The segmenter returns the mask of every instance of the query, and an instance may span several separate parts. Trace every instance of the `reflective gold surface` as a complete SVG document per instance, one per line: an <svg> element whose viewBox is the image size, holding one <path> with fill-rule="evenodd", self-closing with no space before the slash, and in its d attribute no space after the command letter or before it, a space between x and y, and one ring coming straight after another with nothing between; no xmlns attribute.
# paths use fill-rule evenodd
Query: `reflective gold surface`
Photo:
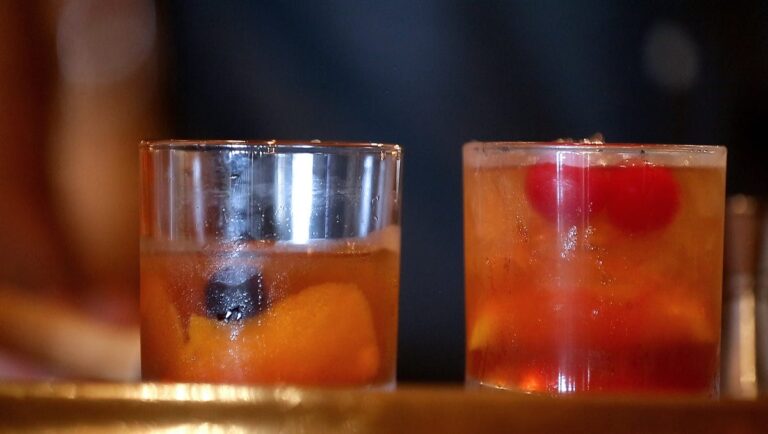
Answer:
<svg viewBox="0 0 768 434"><path fill-rule="evenodd" d="M152 432L169 433L192 432L316 432L353 433L376 432L416 432L471 433L482 432L568 433L765 433L768 428L768 401L713 401L709 400L612 398L551 398L510 393L442 387L402 388L395 392L355 390L318 390L179 384L98 384L36 383L0 385L0 432L75 432L92 433Z"/></svg>

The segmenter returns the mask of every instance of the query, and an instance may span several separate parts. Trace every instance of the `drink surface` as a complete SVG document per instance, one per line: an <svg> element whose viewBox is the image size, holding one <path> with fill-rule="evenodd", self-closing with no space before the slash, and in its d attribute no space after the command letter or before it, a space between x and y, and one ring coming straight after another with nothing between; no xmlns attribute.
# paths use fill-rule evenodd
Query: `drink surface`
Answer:
<svg viewBox="0 0 768 434"><path fill-rule="evenodd" d="M712 165L700 167L649 162L643 159L624 159L605 165L556 164L545 161L532 164L481 164L468 158L465 149L464 180L466 286L467 372L468 383L530 392L687 393L714 395L718 372L722 268L724 169Z"/></svg>
<svg viewBox="0 0 768 434"><path fill-rule="evenodd" d="M160 381L269 384L291 384L315 386L388 385L394 383L396 352L399 254L391 243L354 243L346 241L321 241L307 246L261 245L251 243L244 247L185 251L170 251L159 248L144 251L141 258L142 374L144 380Z"/></svg>

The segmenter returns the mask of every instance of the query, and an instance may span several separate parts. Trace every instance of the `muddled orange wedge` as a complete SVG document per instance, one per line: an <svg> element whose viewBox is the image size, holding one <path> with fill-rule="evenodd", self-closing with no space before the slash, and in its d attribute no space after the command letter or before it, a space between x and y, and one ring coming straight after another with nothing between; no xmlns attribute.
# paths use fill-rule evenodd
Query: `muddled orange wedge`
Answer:
<svg viewBox="0 0 768 434"><path fill-rule="evenodd" d="M329 283L307 288L278 302L259 315L243 322L227 324L211 319L195 315L190 318L189 341L183 346L176 368L176 377L184 381L278 384L283 383L306 385L349 385L366 383L372 380L378 372L380 351L377 344L371 312L367 301L356 285Z"/></svg>
<svg viewBox="0 0 768 434"><path fill-rule="evenodd" d="M717 342L719 331L719 322L712 318L706 308L706 304L691 297L672 293L659 293L654 294L650 302L652 309L647 309L649 318L645 332L652 339L657 342L663 342L669 340L673 340L697 343L712 343Z"/></svg>

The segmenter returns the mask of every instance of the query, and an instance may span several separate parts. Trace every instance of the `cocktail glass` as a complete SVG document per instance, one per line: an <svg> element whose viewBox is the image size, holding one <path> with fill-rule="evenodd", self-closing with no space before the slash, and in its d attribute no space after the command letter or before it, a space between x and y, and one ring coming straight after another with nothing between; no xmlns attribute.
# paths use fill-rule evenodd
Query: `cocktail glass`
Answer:
<svg viewBox="0 0 768 434"><path fill-rule="evenodd" d="M713 146L613 144L595 142L517 143L469 143L463 147L466 289L466 377L468 385L544 393L598 392L613 393L671 393L716 395L718 385L726 148Z"/></svg>
<svg viewBox="0 0 768 434"><path fill-rule="evenodd" d="M399 271L399 221L401 148L396 145L357 143L209 141L158 141L141 143L141 323L143 379L152 381L388 387L395 382Z"/></svg>

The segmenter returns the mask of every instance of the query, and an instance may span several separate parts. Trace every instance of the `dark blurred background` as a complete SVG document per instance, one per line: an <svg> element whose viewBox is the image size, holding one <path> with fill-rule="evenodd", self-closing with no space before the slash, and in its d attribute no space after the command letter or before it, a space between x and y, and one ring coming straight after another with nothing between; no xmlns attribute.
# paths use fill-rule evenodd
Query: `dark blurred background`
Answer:
<svg viewBox="0 0 768 434"><path fill-rule="evenodd" d="M723 144L729 147L728 192L766 195L767 184L758 129L768 110L768 2L762 1L513 1L425 0L288 2L172 0L57 0L4 4L0 9L0 80L5 123L0 119L4 169L27 168L25 183L0 172L0 194L17 205L0 210L0 239L6 247L0 281L16 287L57 288L53 293L72 293L70 305L130 321L136 295L136 142L144 137L327 139L400 143L405 149L399 380L404 381L463 381L463 305L461 183L461 145L468 140L547 140L603 133L607 141ZM31 107L21 123L8 116L21 100ZM12 208L45 218L23 220ZM107 300L122 299L122 311Z"/></svg>

